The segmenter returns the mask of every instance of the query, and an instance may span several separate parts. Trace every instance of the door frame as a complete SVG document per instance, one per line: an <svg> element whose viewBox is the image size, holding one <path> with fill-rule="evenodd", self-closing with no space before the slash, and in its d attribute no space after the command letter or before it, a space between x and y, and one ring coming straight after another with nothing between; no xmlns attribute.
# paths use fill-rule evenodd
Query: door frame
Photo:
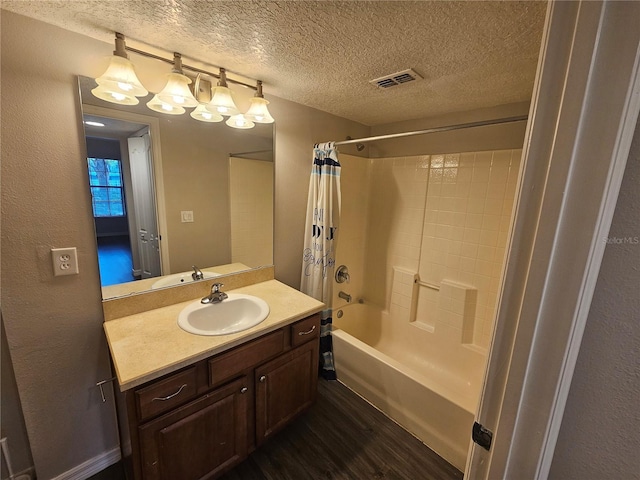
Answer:
<svg viewBox="0 0 640 480"><path fill-rule="evenodd" d="M112 109L88 104L82 104L83 114L88 114L148 125L149 126L152 152L156 201L156 214L158 227L161 264L162 273L171 272L169 253L169 238L167 230L164 179L162 164L162 158L160 128L160 121L155 117Z"/></svg>
<svg viewBox="0 0 640 480"><path fill-rule="evenodd" d="M509 252L505 266L495 329L476 420L494 433L491 449L487 451L471 442L465 478L478 479L516 478L544 479L548 476L585 326L640 109L640 34L636 24L640 6L617 2L549 2L525 142L514 219L509 236ZM633 8L635 15L629 15L625 8Z"/></svg>

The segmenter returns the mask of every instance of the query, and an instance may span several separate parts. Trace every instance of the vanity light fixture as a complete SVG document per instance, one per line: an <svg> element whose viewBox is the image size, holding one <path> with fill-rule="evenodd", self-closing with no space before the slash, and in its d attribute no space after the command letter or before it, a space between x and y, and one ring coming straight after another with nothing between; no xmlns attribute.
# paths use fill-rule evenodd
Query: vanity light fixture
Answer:
<svg viewBox="0 0 640 480"><path fill-rule="evenodd" d="M249 129L254 127L256 125L251 120L247 119L245 115L241 114L237 114L230 117L225 123L229 126L233 128L240 129Z"/></svg>
<svg viewBox="0 0 640 480"><path fill-rule="evenodd" d="M223 120L223 116L210 110L205 102L201 100L202 93L201 90L201 86L203 86L201 79L202 74L198 73L195 80L193 89L195 93L195 96L199 103L197 107L190 113L191 117L199 121L211 123L221 122ZM209 95L211 92L210 83L207 82L203 88L207 88ZM207 94L206 99L210 98Z"/></svg>
<svg viewBox="0 0 640 480"><path fill-rule="evenodd" d="M132 62L128 60L128 56L126 50L124 35L116 33L115 44L115 49L111 58L110 63L107 69L100 77L96 78L97 87L92 90L93 95L103 100L113 103L125 105L136 105L140 101L135 97L142 97L147 96L148 92L138 79Z"/></svg>
<svg viewBox="0 0 640 480"><path fill-rule="evenodd" d="M201 103L190 113L190 116L195 119L200 121L212 123L220 122L224 119L222 115L212 112L208 109L206 105Z"/></svg>
<svg viewBox="0 0 640 480"><path fill-rule="evenodd" d="M105 124L100 122L94 121L84 121L84 124L91 126L100 127L105 127Z"/></svg>
<svg viewBox="0 0 640 480"><path fill-rule="evenodd" d="M132 62L128 60L127 51L172 64L173 68L169 74L165 87L146 104L150 109L160 113L175 115L185 114L187 108L195 108L190 113L191 117L199 121L212 123L224 121L223 116L229 117L225 123L234 128L244 129L253 128L256 123L273 123L274 121L267 108L268 101L264 99L262 91L262 81L258 80L255 86L236 79L227 78L225 69L219 67L219 74L183 64L181 54L174 52L172 60L134 48L126 46L124 34L116 33L116 49L107 70L104 74L96 79L97 87L91 91L96 97L109 102L127 105L135 105L139 103L138 97L147 96L149 93L140 82L136 76ZM238 84L256 91L248 111L243 115L235 104L233 93L226 82ZM210 81L200 92L199 83L201 74L218 79L217 86L210 89ZM193 78L184 74L183 69L188 70L197 74L194 89L190 88ZM207 93L211 90L211 96Z"/></svg>
<svg viewBox="0 0 640 480"><path fill-rule="evenodd" d="M226 71L224 68L219 68L219 78L218 85L212 89L213 94L212 99L208 106L209 109L219 114L226 116L233 116L239 114L240 112L235 103L232 92L227 86Z"/></svg>
<svg viewBox="0 0 640 480"><path fill-rule="evenodd" d="M161 92L157 94L159 100L175 107L195 107L199 104L188 87L192 82L190 78L183 74L181 55L178 53L174 53L174 65L171 73L169 73L167 83Z"/></svg>
<svg viewBox="0 0 640 480"><path fill-rule="evenodd" d="M175 106L165 102L163 102L159 97L157 93L148 103L147 101L147 107L154 111L161 113L173 115L180 115L185 113L187 111L181 106Z"/></svg>
<svg viewBox="0 0 640 480"><path fill-rule="evenodd" d="M251 100L251 104L248 111L244 115L246 119L258 123L273 123L274 119L270 114L267 107L269 103L264 97L262 91L262 81L258 80L257 82L255 95Z"/></svg>

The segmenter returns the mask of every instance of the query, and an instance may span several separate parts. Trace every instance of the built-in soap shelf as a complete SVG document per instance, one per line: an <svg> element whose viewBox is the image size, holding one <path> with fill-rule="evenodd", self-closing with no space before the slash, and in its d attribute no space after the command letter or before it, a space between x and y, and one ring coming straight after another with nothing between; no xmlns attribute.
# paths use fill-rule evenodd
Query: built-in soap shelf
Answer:
<svg viewBox="0 0 640 480"><path fill-rule="evenodd" d="M421 281L418 273L401 267L393 267L393 277L391 291L391 298L389 310L392 318L402 321L410 322L414 327L437 334L439 325L441 331L446 331L449 337L454 336L462 344L473 345L474 339L474 326L476 318L476 308L478 293L477 288L450 279L446 279L436 285L427 283Z"/></svg>

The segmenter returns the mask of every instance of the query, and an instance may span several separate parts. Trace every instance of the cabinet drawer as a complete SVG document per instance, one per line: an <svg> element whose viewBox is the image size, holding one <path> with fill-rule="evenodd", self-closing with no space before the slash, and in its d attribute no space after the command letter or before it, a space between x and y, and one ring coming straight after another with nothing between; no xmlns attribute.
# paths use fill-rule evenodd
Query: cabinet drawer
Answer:
<svg viewBox="0 0 640 480"><path fill-rule="evenodd" d="M259 364L283 352L284 348L284 333L281 329L277 331L221 354L209 360L209 383L210 387L218 386L225 382L234 378L246 370Z"/></svg>
<svg viewBox="0 0 640 480"><path fill-rule="evenodd" d="M175 374L163 380L156 382L151 385L136 391L135 394L139 418L141 421L171 409L194 397L197 391L196 378L196 367L194 366Z"/></svg>
<svg viewBox="0 0 640 480"><path fill-rule="evenodd" d="M292 347L295 347L313 339L319 338L320 331L320 315L316 314L298 322L290 326L291 330L291 343Z"/></svg>

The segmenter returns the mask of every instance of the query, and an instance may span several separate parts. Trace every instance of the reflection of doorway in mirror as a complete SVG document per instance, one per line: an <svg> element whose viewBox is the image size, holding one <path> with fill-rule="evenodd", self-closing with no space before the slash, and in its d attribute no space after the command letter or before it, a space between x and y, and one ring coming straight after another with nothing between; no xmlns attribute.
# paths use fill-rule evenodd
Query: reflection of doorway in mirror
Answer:
<svg viewBox="0 0 640 480"><path fill-rule="evenodd" d="M231 250L232 262L236 262L254 266L267 265L272 264L273 240L273 199L274 165L272 160L261 160L237 157L229 157L229 163L231 222Z"/></svg>
<svg viewBox="0 0 640 480"><path fill-rule="evenodd" d="M94 115L84 115L84 121L92 121L104 127L86 127L86 140L92 198L94 209L94 217L101 282L102 287L160 275L161 271L154 187L152 152L148 125L105 118ZM102 165L109 165L112 171L102 175L96 169Z"/></svg>

